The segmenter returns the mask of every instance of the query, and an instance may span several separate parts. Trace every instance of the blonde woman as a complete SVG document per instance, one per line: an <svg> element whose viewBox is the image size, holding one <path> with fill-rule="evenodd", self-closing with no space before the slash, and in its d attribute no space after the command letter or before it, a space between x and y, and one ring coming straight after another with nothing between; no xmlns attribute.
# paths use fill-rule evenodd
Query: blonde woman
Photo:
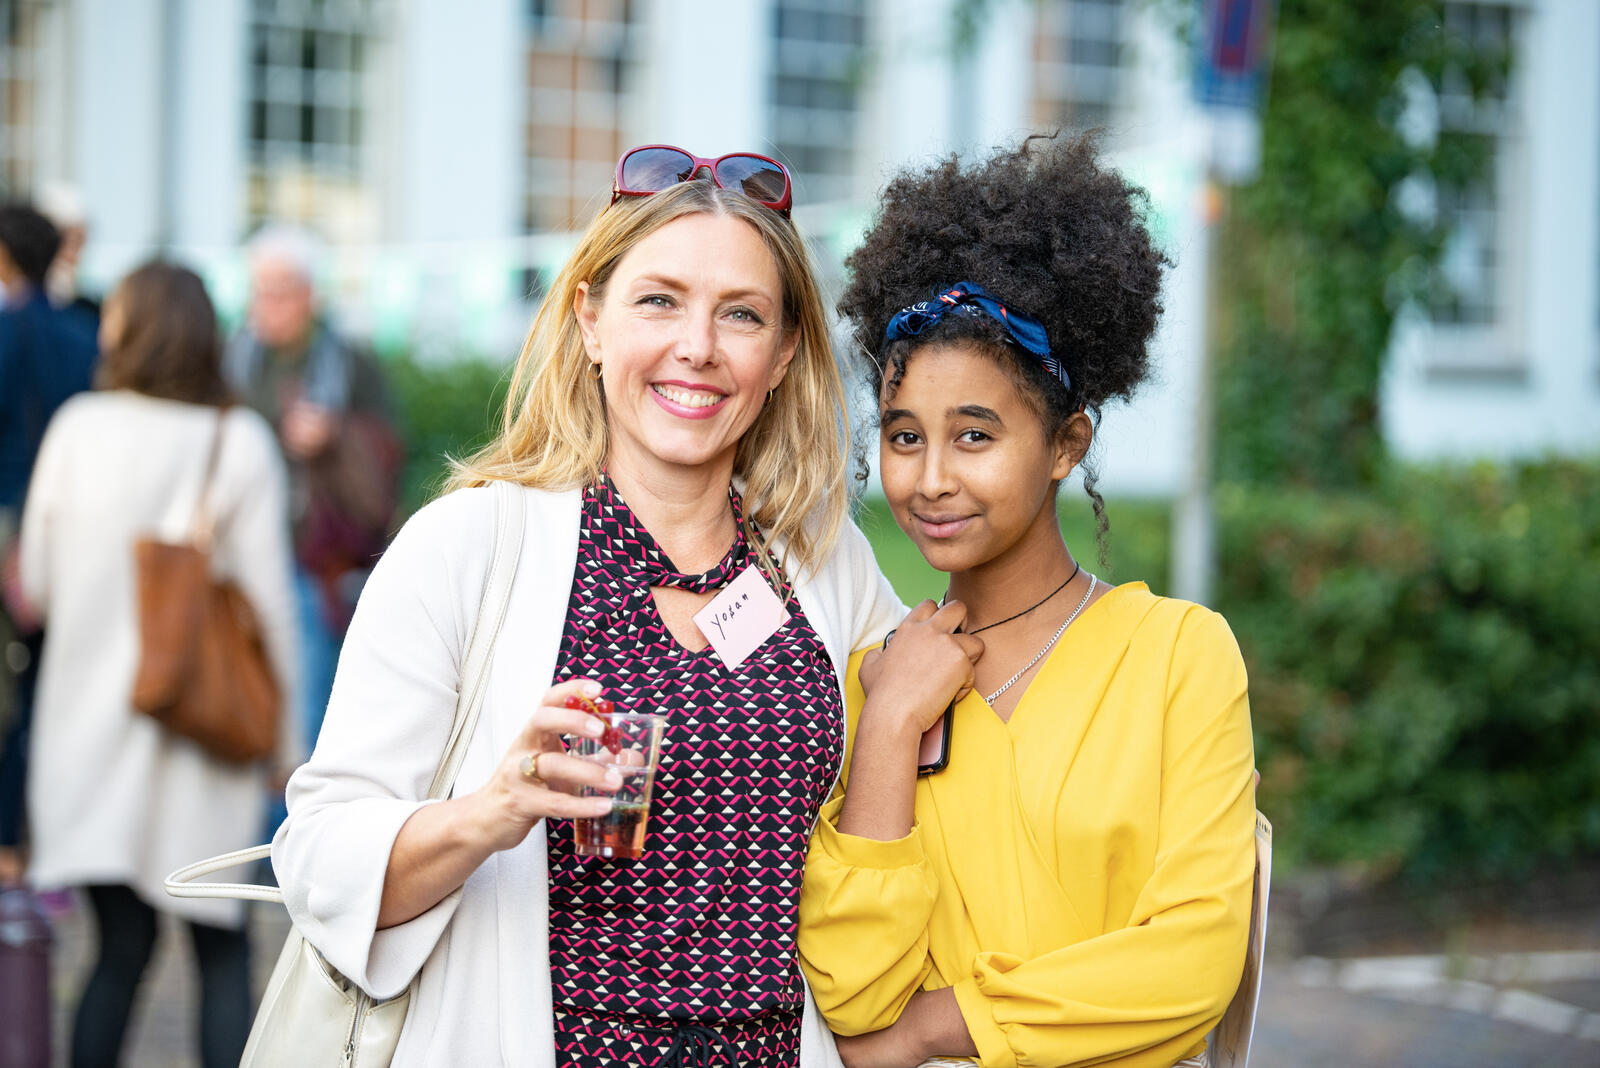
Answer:
<svg viewBox="0 0 1600 1068"><path fill-rule="evenodd" d="M840 770L846 732L841 674L852 651L877 641L903 611L845 513L846 432L840 383L805 247L788 218L789 177L776 162L744 154L708 160L654 145L622 157L612 203L590 225L538 314L517 368L499 439L459 467L450 493L420 511L400 533L365 589L346 643L317 752L293 777L273 859L296 924L333 964L375 996L396 995L421 971L395 1065L837 1064L832 1040L813 1009L794 955L800 881L810 829ZM634 862L575 857L569 818L607 812L609 800L575 796L580 785L614 788L594 767L564 752L563 735L597 734L598 722L563 705L569 695L599 696L667 717L644 857ZM529 520L520 568L488 681L487 701L450 801L421 802L450 727L459 672L492 554L494 479L519 484ZM731 669L691 618L734 578L754 576L791 616Z"/></svg>

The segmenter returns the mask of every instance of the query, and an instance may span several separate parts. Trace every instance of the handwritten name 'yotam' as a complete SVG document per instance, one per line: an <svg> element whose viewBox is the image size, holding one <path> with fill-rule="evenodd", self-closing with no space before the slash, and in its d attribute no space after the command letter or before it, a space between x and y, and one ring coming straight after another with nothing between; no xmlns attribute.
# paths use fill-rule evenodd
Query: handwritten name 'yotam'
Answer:
<svg viewBox="0 0 1600 1068"><path fill-rule="evenodd" d="M715 609L712 613L709 620L717 630L719 639L726 641L727 636L724 624L731 624L734 618L742 608L748 606L750 598L748 593L743 593L734 602L724 607Z"/></svg>
<svg viewBox="0 0 1600 1068"><path fill-rule="evenodd" d="M791 619L789 613L759 570L754 565L747 567L694 616L694 620L728 669L733 670Z"/></svg>

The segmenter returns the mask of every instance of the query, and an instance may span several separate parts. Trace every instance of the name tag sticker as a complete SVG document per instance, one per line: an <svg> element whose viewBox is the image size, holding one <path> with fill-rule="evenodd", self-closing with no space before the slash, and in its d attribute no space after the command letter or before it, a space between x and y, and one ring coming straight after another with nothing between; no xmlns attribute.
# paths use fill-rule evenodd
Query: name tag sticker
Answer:
<svg viewBox="0 0 1600 1068"><path fill-rule="evenodd" d="M758 568L751 564L692 618L729 670L736 670L749 655L789 621L791 617Z"/></svg>

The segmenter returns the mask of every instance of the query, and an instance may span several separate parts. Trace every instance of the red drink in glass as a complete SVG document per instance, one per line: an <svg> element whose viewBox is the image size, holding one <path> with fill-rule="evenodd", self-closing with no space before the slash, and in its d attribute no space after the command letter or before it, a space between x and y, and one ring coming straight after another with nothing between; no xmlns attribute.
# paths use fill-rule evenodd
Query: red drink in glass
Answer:
<svg viewBox="0 0 1600 1068"><path fill-rule="evenodd" d="M608 766L621 775L621 785L613 794L585 787L583 796L610 796L612 803L607 815L574 819L575 851L578 856L618 860L637 860L643 854L654 775L656 771L664 720L660 715L615 711L607 718L608 728L602 739L574 738L569 753Z"/></svg>
<svg viewBox="0 0 1600 1068"><path fill-rule="evenodd" d="M648 804L615 802L610 813L601 817L575 820L576 851L579 856L590 856L608 859L638 859L642 856L648 813Z"/></svg>

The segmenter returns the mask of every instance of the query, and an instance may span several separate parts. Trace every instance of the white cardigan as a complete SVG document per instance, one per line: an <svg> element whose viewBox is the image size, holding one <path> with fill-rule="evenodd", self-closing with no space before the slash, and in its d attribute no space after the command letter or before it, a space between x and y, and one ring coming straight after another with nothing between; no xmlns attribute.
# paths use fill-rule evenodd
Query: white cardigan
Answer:
<svg viewBox="0 0 1600 1068"><path fill-rule="evenodd" d="M273 862L292 918L308 940L338 969L376 997L393 996L421 974L393 1065L554 1065L554 1047L548 955L548 873L544 825L539 825L519 847L492 855L454 894L410 922L375 930L384 878L395 836L424 797L451 726L460 672L485 586L494 533L493 493L479 489L454 492L419 511L399 533L363 590L340 660L327 716L313 756L289 781L288 817L273 843ZM581 493L522 492L528 511L523 551L489 674L483 712L462 764L455 793L468 794L487 781L553 679L577 559ZM848 523L829 559L796 579L796 595L836 666L840 688L850 652L879 638L904 612L860 532ZM805 1068L839 1064L833 1040L807 994L801 1062Z"/></svg>
<svg viewBox="0 0 1600 1068"><path fill-rule="evenodd" d="M259 837L266 795L263 768L226 765L132 709L131 694L139 656L134 540L146 533L177 541L190 536L197 497L218 417L216 408L121 391L79 394L62 406L47 429L30 486L22 529L21 575L25 591L44 611L47 625L32 732L28 800L33 843L30 877L40 885L128 884L151 906L211 925L240 926L245 916L242 901L173 899L163 889L164 874L196 858L243 848ZM285 468L273 432L256 412L238 406L230 409L210 496L217 525L212 565L239 583L258 615L287 706L297 695L292 571ZM292 767L300 757L298 720L291 715L281 731L283 767Z"/></svg>

